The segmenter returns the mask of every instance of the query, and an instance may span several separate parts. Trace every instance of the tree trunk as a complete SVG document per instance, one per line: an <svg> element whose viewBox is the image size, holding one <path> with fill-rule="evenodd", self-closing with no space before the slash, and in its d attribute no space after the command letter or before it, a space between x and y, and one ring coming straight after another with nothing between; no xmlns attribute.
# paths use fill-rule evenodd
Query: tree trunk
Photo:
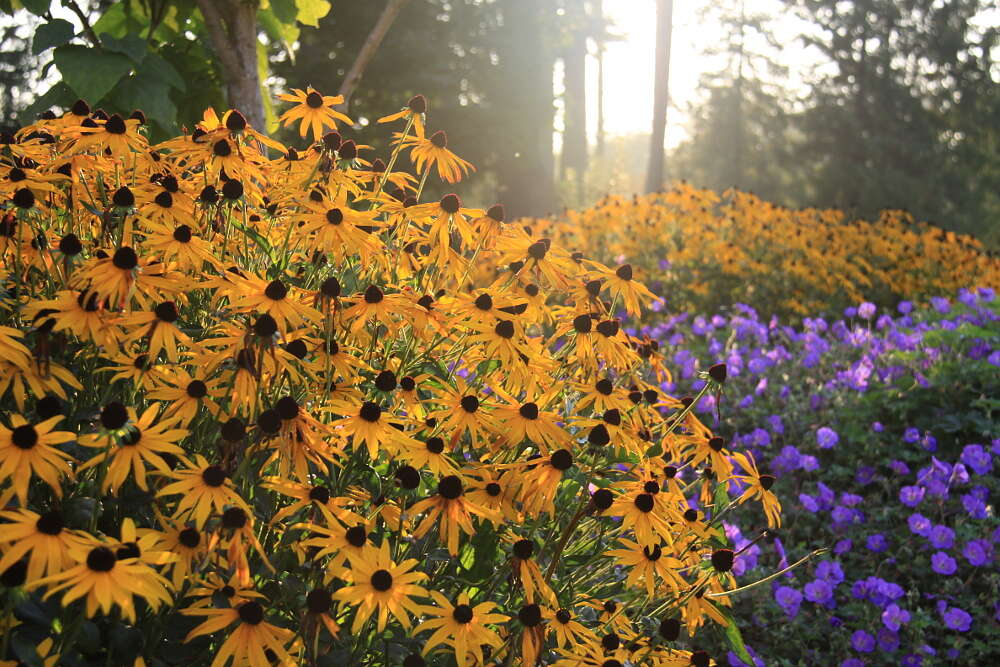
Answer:
<svg viewBox="0 0 1000 667"><path fill-rule="evenodd" d="M560 178L566 180L572 174L575 181L576 189L573 205L582 205L583 189L583 178L588 166L588 151L586 131L586 68L587 46L587 23L582 3L571 2L566 5L566 18L570 41L562 55L564 66L564 119L565 124L560 169Z"/></svg>
<svg viewBox="0 0 1000 667"><path fill-rule="evenodd" d="M596 37L597 76L596 143L596 155L603 158L605 152L605 108L604 104L605 74L604 59L606 27L603 12L603 0L596 0L595 5L596 26L598 31Z"/></svg>
<svg viewBox="0 0 1000 667"><path fill-rule="evenodd" d="M669 75L672 26L673 0L657 0L657 31L655 65L654 101L652 132L650 142L649 161L647 169L646 192L654 192L663 187L665 154L664 147L667 113L669 98Z"/></svg>
<svg viewBox="0 0 1000 667"><path fill-rule="evenodd" d="M377 51L379 46L385 37L390 27L401 10L408 0L389 0L375 25L368 36L341 85L338 94L344 96L343 108L347 109L352 94L360 82L365 70Z"/></svg>
<svg viewBox="0 0 1000 667"><path fill-rule="evenodd" d="M211 46L222 66L229 106L240 111L254 128L260 131L266 131L265 115L257 59L257 3L238 0L196 0L204 18Z"/></svg>
<svg viewBox="0 0 1000 667"><path fill-rule="evenodd" d="M553 137L554 103L552 81L554 55L549 46L554 11L550 0L502 0L498 5L502 13L502 27L498 32L497 48L499 63L495 102L502 111L507 139L498 156L498 194L505 207L508 220L523 216L541 216L553 212L556 205L554 178Z"/></svg>

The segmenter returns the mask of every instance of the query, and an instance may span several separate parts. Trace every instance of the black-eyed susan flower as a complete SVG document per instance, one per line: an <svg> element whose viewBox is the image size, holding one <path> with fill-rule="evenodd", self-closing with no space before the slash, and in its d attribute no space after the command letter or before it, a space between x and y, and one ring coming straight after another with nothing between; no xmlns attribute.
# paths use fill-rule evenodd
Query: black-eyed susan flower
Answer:
<svg viewBox="0 0 1000 667"><path fill-rule="evenodd" d="M377 628L380 633L385 629L390 613L406 630L411 627L410 615L420 616L423 607L414 601L413 597L428 597L428 591L416 583L427 578L425 572L413 571L418 562L414 559L405 560L397 565L391 558L386 542L380 548L369 552L369 556L351 563L351 584L333 593L335 598L357 608L351 630L356 634L374 613L378 613Z"/></svg>
<svg viewBox="0 0 1000 667"><path fill-rule="evenodd" d="M136 619L136 597L140 598L153 610L170 601L169 582L141 560L128 554L121 558L116 554L116 545L89 539L85 544L72 547L69 552L77 564L57 574L37 580L29 584L29 589L46 588L45 599L65 590L61 599L63 606L67 606L75 600L85 597L87 617L92 617L99 611L108 616L116 606L123 618L135 624Z"/></svg>
<svg viewBox="0 0 1000 667"><path fill-rule="evenodd" d="M543 575L535 559L537 549L535 543L531 540L513 535L506 538L512 543L510 565L514 579L523 588L525 601L532 602L536 601L536 594L543 600L552 604L556 603L556 596Z"/></svg>
<svg viewBox="0 0 1000 667"><path fill-rule="evenodd" d="M53 430L64 416L58 415L37 423L32 423L20 414L14 414L9 417L10 427L0 422L0 480L10 482L13 491L22 505L28 505L28 487L33 475L41 478L57 498L62 496L62 478L74 476L69 464L74 458L56 446L76 441L75 435L70 432Z"/></svg>
<svg viewBox="0 0 1000 667"><path fill-rule="evenodd" d="M742 504L751 499L760 499L770 528L779 528L781 524L781 504L777 497L771 489L775 481L775 476L768 474L761 474L752 456L749 452L744 453L736 452L731 457L744 469L745 475L733 475L734 479L748 486L738 498L737 503Z"/></svg>
<svg viewBox="0 0 1000 667"><path fill-rule="evenodd" d="M266 610L262 603L256 600L249 600L228 608L187 608L181 610L181 614L206 617L205 621L189 632L184 641L221 631L234 623L238 623L218 649L212 663L214 667L222 667L232 661L232 665L265 665L273 663L272 657L282 664L294 664L293 659L287 649L294 636L293 631L271 624L265 620Z"/></svg>
<svg viewBox="0 0 1000 667"><path fill-rule="evenodd" d="M0 512L0 517L4 522L0 531L0 543L4 544L3 554L0 560L0 572L4 572L24 557L28 558L27 581L32 582L45 576L54 575L72 566L75 562L70 554L70 549L85 543L88 536L66 526L63 514L57 510L51 510L41 515L25 508Z"/></svg>
<svg viewBox="0 0 1000 667"><path fill-rule="evenodd" d="M146 463L162 474L170 474L172 468L163 458L164 454L183 456L185 451L176 443L188 433L187 429L174 428L177 424L176 418L157 419L161 405L153 404L145 410L141 416L136 417L134 410L130 408L128 421L115 436L103 436L99 433L81 438L80 445L103 450L80 466L80 472L99 465L104 471L102 492L116 492L131 474L140 488L148 490Z"/></svg>
<svg viewBox="0 0 1000 667"><path fill-rule="evenodd" d="M410 158L419 174L436 166L439 177L449 183L458 183L470 170L476 171L472 164L456 155L448 149L448 141L446 132L438 130L429 137L425 137L423 132L404 136L398 132L394 136L403 148L410 148Z"/></svg>
<svg viewBox="0 0 1000 667"><path fill-rule="evenodd" d="M293 87L291 94L282 94L278 96L281 100L295 103L295 106L283 113L279 119L286 128L298 119L300 121L299 132L301 137L305 137L311 129L313 141L319 141L327 127L336 129L338 121L351 125L353 121L344 114L333 108L344 102L343 96L324 96L310 86L304 91Z"/></svg>
<svg viewBox="0 0 1000 667"><path fill-rule="evenodd" d="M437 605L436 607L424 606L421 611L432 617L414 628L413 634L417 635L426 630L433 630L433 634L425 641L423 652L425 655L441 644L451 645L457 664L461 667L468 665L484 664L483 646L498 648L502 643L498 635L486 625L502 623L507 620L509 616L491 612L496 605L491 602L483 602L472 606L469 596L464 592L459 595L455 603L450 602L446 597L437 591L430 591L430 596ZM468 661L471 653L472 662Z"/></svg>
<svg viewBox="0 0 1000 667"><path fill-rule="evenodd" d="M640 581L644 582L648 597L653 599L657 584L657 579L668 587L676 594L686 582L677 574L684 564L678 559L667 554L674 553L668 544L656 543L644 545L621 537L620 544L621 548L608 551L607 555L614 558L620 563L629 568L627 583L631 586L638 586Z"/></svg>
<svg viewBox="0 0 1000 667"><path fill-rule="evenodd" d="M164 486L159 490L158 495L167 497L175 495L182 496L174 510L174 517L178 519L193 519L195 528L201 529L214 510L221 514L229 506L250 510L246 504L236 491L226 472L220 466L211 464L202 455L196 455L192 466L179 469L175 471L167 471L167 475L177 480Z"/></svg>
<svg viewBox="0 0 1000 667"><path fill-rule="evenodd" d="M414 536L419 538L428 533L435 523L439 521L439 535L442 542L446 544L450 554L457 555L460 531L470 536L475 533L471 518L476 515L489 520L498 519L498 514L471 501L464 493L464 485L460 476L450 475L440 479L435 494L414 504L411 510L413 515L427 513L414 532Z"/></svg>
<svg viewBox="0 0 1000 667"><path fill-rule="evenodd" d="M553 610L545 609L543 614L549 622L549 628L555 639L556 646L573 650L585 645L597 644L598 640L594 632L578 621L571 609L562 608Z"/></svg>
<svg viewBox="0 0 1000 667"><path fill-rule="evenodd" d="M414 95L401 110L395 113L379 118L377 122L380 124L387 123L406 118L408 122L412 122L414 130L417 134L422 136L424 132L423 119L427 111L427 99L422 95Z"/></svg>

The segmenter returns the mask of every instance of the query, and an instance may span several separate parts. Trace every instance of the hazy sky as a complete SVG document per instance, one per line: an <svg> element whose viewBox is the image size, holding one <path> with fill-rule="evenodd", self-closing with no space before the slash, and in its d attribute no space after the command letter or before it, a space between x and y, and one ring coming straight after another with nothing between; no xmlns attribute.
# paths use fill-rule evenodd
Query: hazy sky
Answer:
<svg viewBox="0 0 1000 667"><path fill-rule="evenodd" d="M605 55L605 127L608 134L626 134L651 130L656 22L655 0L604 0L604 13L614 24L614 32L625 39L607 43ZM699 99L698 83L702 73L719 70L720 63L703 55L704 48L720 38L720 26L698 14L704 3L674 0L673 37L669 83L672 106L668 114L667 145L674 145L684 137L687 117L683 110ZM761 12L781 17L774 22L773 29L782 34L784 47L781 60L793 68L789 78L792 85L804 67L809 66L814 59L794 38L801 26L797 19L788 15L778 0L746 0L747 13ZM590 89L596 91L596 65L592 58L588 63L588 75L594 77ZM596 127L596 113L589 113L592 133ZM596 92L589 106L596 109Z"/></svg>

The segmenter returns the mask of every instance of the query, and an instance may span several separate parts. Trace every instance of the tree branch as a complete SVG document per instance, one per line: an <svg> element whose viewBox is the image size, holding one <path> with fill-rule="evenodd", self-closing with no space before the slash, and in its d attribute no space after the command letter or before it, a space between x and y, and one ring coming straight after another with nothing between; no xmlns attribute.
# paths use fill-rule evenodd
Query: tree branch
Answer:
<svg viewBox="0 0 1000 667"><path fill-rule="evenodd" d="M63 0L63 5L71 10L80 20L85 33L95 47L101 47L101 42L98 36L93 29L86 14L82 10L75 0Z"/></svg>
<svg viewBox="0 0 1000 667"><path fill-rule="evenodd" d="M204 18L212 48L222 65L227 78L240 76L242 69L234 51L229 48L229 40L227 31L220 14L215 0L197 0L197 4Z"/></svg>
<svg viewBox="0 0 1000 667"><path fill-rule="evenodd" d="M408 0L388 0L387 4L378 20L366 39L363 45L340 87L338 94L344 96L343 108L347 108L351 96L360 82L365 70L374 56L394 20Z"/></svg>

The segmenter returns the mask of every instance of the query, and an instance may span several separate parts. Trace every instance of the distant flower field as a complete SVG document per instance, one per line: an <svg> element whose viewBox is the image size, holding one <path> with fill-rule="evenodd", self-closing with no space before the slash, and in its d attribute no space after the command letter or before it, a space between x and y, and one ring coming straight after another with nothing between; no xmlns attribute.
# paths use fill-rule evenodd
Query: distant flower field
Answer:
<svg viewBox="0 0 1000 667"><path fill-rule="evenodd" d="M636 268L636 275L664 300L668 311L712 312L735 303L745 303L765 312L801 317L833 312L866 301L889 307L903 300L926 301L933 296L946 297L965 287L978 286L1000 289L1000 258L986 250L978 240L915 221L906 211L885 211L879 220L855 220L842 211L827 209L787 209L736 189L720 193L680 183L668 191L642 196L609 196L585 210L569 210L554 218L521 220L534 231L609 263L627 261Z"/></svg>

